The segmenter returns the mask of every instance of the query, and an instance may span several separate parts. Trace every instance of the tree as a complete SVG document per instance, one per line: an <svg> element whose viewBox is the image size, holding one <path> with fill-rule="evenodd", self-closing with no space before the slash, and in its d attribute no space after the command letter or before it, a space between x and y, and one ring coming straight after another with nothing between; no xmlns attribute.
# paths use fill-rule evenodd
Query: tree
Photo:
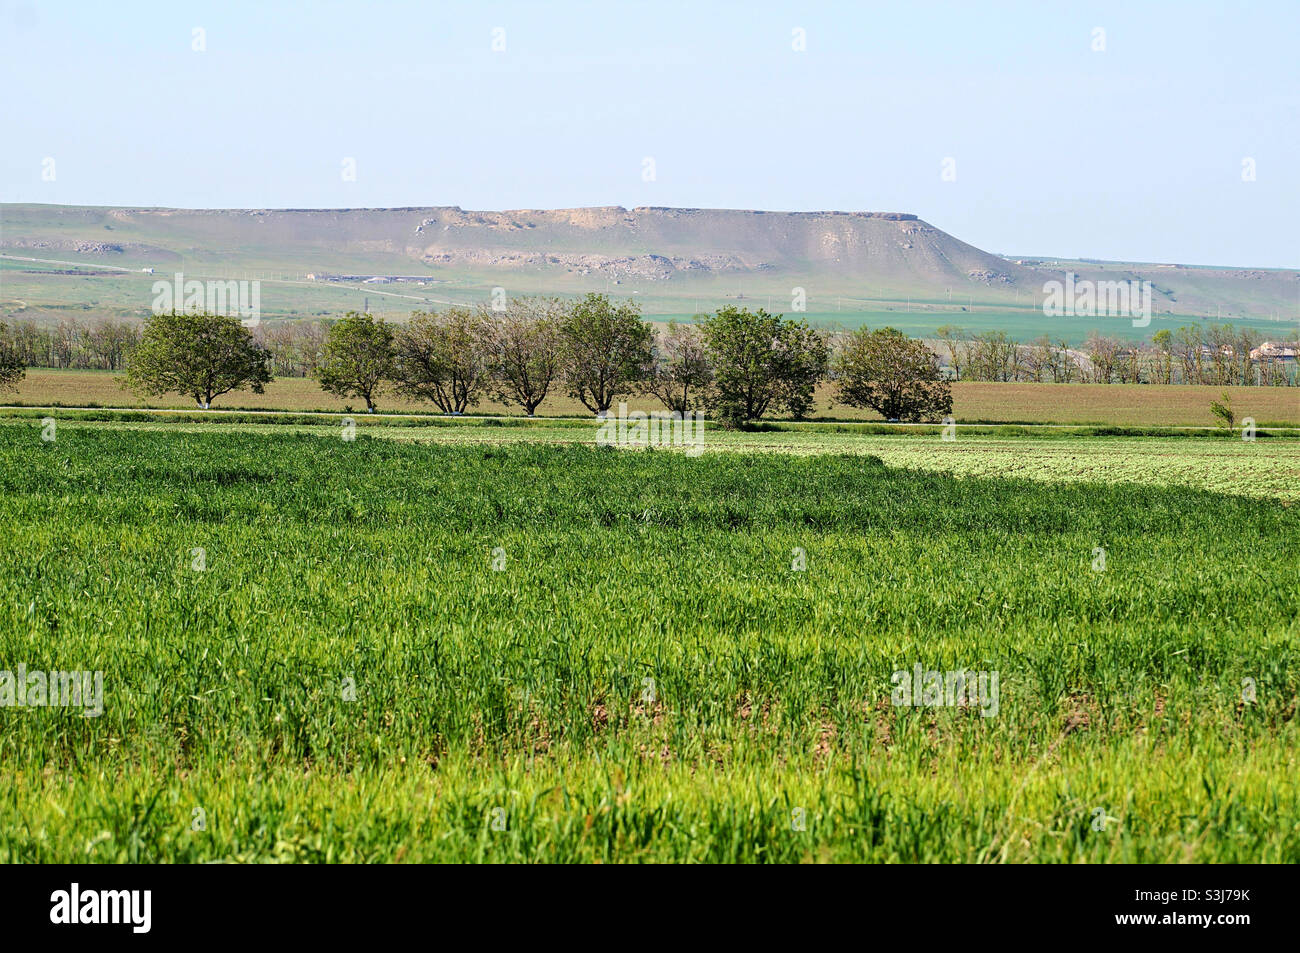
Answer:
<svg viewBox="0 0 1300 953"><path fill-rule="evenodd" d="M1122 364L1123 345L1117 338L1103 335L1096 329L1089 333L1085 343L1085 349L1093 368L1092 383L1111 383Z"/></svg>
<svg viewBox="0 0 1300 953"><path fill-rule="evenodd" d="M1207 343L1210 349L1210 358L1213 371L1213 383L1222 386L1232 382L1232 368L1234 360L1234 349L1235 335L1233 327L1229 324L1218 325L1210 324L1207 333Z"/></svg>
<svg viewBox="0 0 1300 953"><path fill-rule="evenodd" d="M1054 348L1048 335L1044 334L1023 349L1021 363L1025 371L1027 378L1035 382L1043 382L1045 374L1051 372L1054 376L1053 359Z"/></svg>
<svg viewBox="0 0 1300 953"><path fill-rule="evenodd" d="M302 376L315 376L324 354L329 328L327 324L321 321L307 321L296 324L294 335L299 363L299 371Z"/></svg>
<svg viewBox="0 0 1300 953"><path fill-rule="evenodd" d="M1231 395L1225 390L1221 395L1221 400L1212 401L1210 405L1211 414L1218 418L1224 427L1230 431L1234 426L1236 417L1231 405Z"/></svg>
<svg viewBox="0 0 1300 953"><path fill-rule="evenodd" d="M1253 385L1256 381L1254 362L1250 353L1262 344L1262 337L1255 332L1243 327L1238 332L1237 340L1233 345L1233 350L1236 361L1236 369L1235 374L1238 384L1245 386Z"/></svg>
<svg viewBox="0 0 1300 953"><path fill-rule="evenodd" d="M1049 344L1049 351L1047 361L1047 370L1051 375L1053 383L1070 383L1078 367L1067 341L1062 338L1053 345Z"/></svg>
<svg viewBox="0 0 1300 953"><path fill-rule="evenodd" d="M1204 334L1203 329L1198 325L1180 326L1174 334L1175 353L1179 355L1183 368L1183 384L1203 384Z"/></svg>
<svg viewBox="0 0 1300 953"><path fill-rule="evenodd" d="M84 347L84 355L83 360L85 364L99 369L117 371L124 366L127 357L138 341L138 332L135 326L122 322L102 321L83 328L82 339Z"/></svg>
<svg viewBox="0 0 1300 953"><path fill-rule="evenodd" d="M260 394L271 379L269 353L255 341L252 334L237 318L214 314L173 312L153 316L147 320L139 344L135 346L127 362L126 386L137 393L155 396L173 392L191 396L202 409L208 409L215 398L231 391L247 388Z"/></svg>
<svg viewBox="0 0 1300 953"><path fill-rule="evenodd" d="M445 414L463 414L468 407L477 403L482 389L487 382L487 372L482 347L479 316L468 307L452 307L440 313L415 312L406 326L395 334L393 379L399 392L419 400L431 401Z"/></svg>
<svg viewBox="0 0 1300 953"><path fill-rule="evenodd" d="M591 293L565 310L559 325L563 346L563 373L571 395L598 416L604 416L617 397L631 393L635 386L645 380L651 366L653 331L641 318L638 306L630 301L615 306L606 295Z"/></svg>
<svg viewBox="0 0 1300 953"><path fill-rule="evenodd" d="M938 420L952 412L951 383L942 377L936 355L921 341L911 339L891 326L874 331L860 329L850 334L840 355L838 393L839 399L850 406L872 409L888 420L910 421Z"/></svg>
<svg viewBox="0 0 1300 953"><path fill-rule="evenodd" d="M1173 373L1173 334L1168 328L1158 330L1153 336L1152 340L1156 350L1155 361L1155 369L1157 382L1171 385Z"/></svg>
<svg viewBox="0 0 1300 953"><path fill-rule="evenodd" d="M1007 382L1015 376L1019 349L1018 343L1002 331L989 331L973 335L967 360L969 368L968 377L973 380L998 381Z"/></svg>
<svg viewBox="0 0 1300 953"><path fill-rule="evenodd" d="M269 351L272 357L272 369L275 376L296 376L301 362L297 347L296 329L290 321L262 322L254 332L255 340Z"/></svg>
<svg viewBox="0 0 1300 953"><path fill-rule="evenodd" d="M703 335L699 327L694 325L682 325L670 320L665 332L660 335L656 348L655 359L646 382L647 390L662 402L669 411L684 414L696 409L705 402L713 376Z"/></svg>
<svg viewBox="0 0 1300 953"><path fill-rule="evenodd" d="M815 387L826 374L829 361L829 349L824 339L804 322L784 319L781 315L771 315L761 308L755 312L726 305L703 323L703 335L714 370L714 386L711 396L712 409L719 422L728 427L742 426L761 417L771 405L781 406L795 419L805 418L812 407Z"/></svg>
<svg viewBox="0 0 1300 953"><path fill-rule="evenodd" d="M352 311L330 328L317 369L317 375L322 389L339 397L359 396L365 400L368 413L375 410L374 398L385 381L391 377L393 369L393 328L372 315Z"/></svg>
<svg viewBox="0 0 1300 953"><path fill-rule="evenodd" d="M563 308L556 299L516 297L510 299L503 310L480 309L481 339L494 396L503 403L520 405L531 418L562 370L559 321Z"/></svg>
<svg viewBox="0 0 1300 953"><path fill-rule="evenodd" d="M946 324L936 329L936 333L945 346L949 356L949 364L953 371L954 379L961 380L961 369L966 362L966 353L968 349L964 339L966 332L961 328L950 324Z"/></svg>
<svg viewBox="0 0 1300 953"><path fill-rule="evenodd" d="M12 340L7 325L0 321L0 391L15 388L20 380L25 376L26 363L23 359L19 349Z"/></svg>

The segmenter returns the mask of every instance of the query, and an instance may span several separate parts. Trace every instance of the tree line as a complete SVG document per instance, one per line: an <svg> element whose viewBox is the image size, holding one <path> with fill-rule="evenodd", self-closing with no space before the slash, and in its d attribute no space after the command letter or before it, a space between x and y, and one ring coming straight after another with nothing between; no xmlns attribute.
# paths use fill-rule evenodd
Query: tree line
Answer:
<svg viewBox="0 0 1300 953"><path fill-rule="evenodd" d="M970 381L1009 381L1066 383L1194 384L1224 386L1298 386L1296 362L1274 354L1252 358L1251 353L1264 344L1264 337L1255 331L1226 324L1206 327L1194 323L1174 330L1162 329L1143 342L1128 341L1093 330L1081 347L1073 348L1065 341L1045 335L1025 344L998 330L972 334L948 324L935 331L955 378Z"/></svg>
<svg viewBox="0 0 1300 953"><path fill-rule="evenodd" d="M951 413L951 387L940 372L938 357L924 345L893 329L851 331L837 342L826 332L766 310L726 306L690 325L671 322L657 334L633 301L617 302L602 294L591 293L572 303L544 297L515 297L500 308L452 307L440 312L415 312L405 325L392 325L355 311L330 328L314 372L324 390L342 398L361 398L372 412L382 391L433 404L444 414L463 414L486 394L531 416L552 393L563 392L602 418L617 401L636 394L653 395L670 413L704 412L725 427L746 426L776 409L797 420L811 415L817 385L829 377L836 379L838 399L852 406L872 409L893 420L937 420Z"/></svg>
<svg viewBox="0 0 1300 953"><path fill-rule="evenodd" d="M110 320L80 321L75 317L63 317L55 325L46 326L29 319L15 322L9 326L0 325L4 330L0 337L0 348L27 367L44 367L66 369L90 369L116 371L124 369L127 356L139 341L140 327L138 323Z"/></svg>
<svg viewBox="0 0 1300 953"><path fill-rule="evenodd" d="M935 349L892 328L831 332L767 311L727 306L690 324L670 323L658 331L642 319L637 303L593 293L573 302L543 297L515 297L499 307L453 307L437 312L416 311L404 325L390 323L352 311L339 321L273 322L246 329L236 318L186 313L154 315L141 328L120 321L86 325L69 318L50 329L29 322L0 327L0 385L13 385L27 366L84 367L126 371L127 386L142 394L183 393L205 408L224 393L248 387L258 393L275 376L312 376L332 395L363 400L369 412L386 393L433 405L444 414L464 414L487 396L532 416L547 397L562 391L601 417L619 400L637 394L655 396L671 413L706 412L724 426L743 426L777 410L797 420L811 415L817 385L829 379L838 401L898 420L938 420L952 411L950 379L996 381L1242 384L1295 384L1294 362L1250 359L1260 336L1228 325L1160 330L1143 346L1093 332L1081 350L1045 336L1026 345L997 330L971 334L950 325L938 329Z"/></svg>
<svg viewBox="0 0 1300 953"><path fill-rule="evenodd" d="M936 330L934 344L952 375L957 380L1068 383L1141 383L1264 386L1300 386L1297 364L1274 355L1249 356L1265 339L1257 332L1228 325L1192 325L1160 330L1144 341L1129 341L1093 330L1081 346L1045 335L1022 342L1001 331L970 332L949 324ZM42 325L31 319L15 322L0 333L0 349L26 367L123 371L142 334L142 325L128 321L106 320L86 321L66 316L53 325ZM333 320L297 319L261 323L253 332L254 339L271 354L271 372L274 377L315 377ZM833 345L843 335L828 335Z"/></svg>
<svg viewBox="0 0 1300 953"><path fill-rule="evenodd" d="M617 401L639 394L654 396L672 413L704 412L724 426L744 426L776 410L798 420L812 413L817 385L833 378L839 401L899 420L937 420L951 413L951 388L930 348L892 328L832 334L778 314L728 305L690 325L672 322L659 331L643 320L637 303L592 293L574 302L544 297L515 297L500 307L451 307L439 312L414 312L405 324L391 324L365 313L349 312L341 321L310 327L309 345L297 354L322 389L341 398L360 399L372 413L385 394L431 404L444 414L464 414L487 396L532 416L549 396L564 392L598 416L606 416ZM287 338L244 327L236 317L174 312L148 318L125 359L125 385L142 395L186 394L206 409L222 394L246 388L258 393L290 362L274 352ZM0 325L5 384L21 377L25 359Z"/></svg>

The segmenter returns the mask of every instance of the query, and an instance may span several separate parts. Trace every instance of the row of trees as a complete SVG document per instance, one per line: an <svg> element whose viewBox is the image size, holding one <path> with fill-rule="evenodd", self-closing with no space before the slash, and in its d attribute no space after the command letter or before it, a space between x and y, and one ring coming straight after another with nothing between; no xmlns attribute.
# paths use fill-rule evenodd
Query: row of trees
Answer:
<svg viewBox="0 0 1300 953"><path fill-rule="evenodd" d="M938 328L936 346L957 379L976 381L1019 381L1065 383L1185 383L1215 385L1300 385L1295 362L1264 355L1255 361L1249 356L1264 340L1258 333L1227 324L1162 329L1143 342L1133 342L1093 331L1081 347L1045 335L1025 343L1001 331L972 333L951 325ZM28 318L9 327L0 346L12 349L24 366L121 371L140 339L141 325L126 321L83 321L67 316L53 325L42 325ZM253 331L254 339L270 353L272 374L277 377L316 377L332 321L305 319L264 322Z"/></svg>
<svg viewBox="0 0 1300 953"><path fill-rule="evenodd" d="M698 325L671 324L657 336L632 301L617 303L600 294L590 294L570 304L552 298L515 297L501 309L453 307L438 313L417 312L405 326L393 326L354 312L331 329L316 372L324 389L341 397L360 397L372 411L378 394L386 388L407 398L430 402L449 415L463 413L487 394L532 416L550 394L562 390L598 416L605 416L616 401L638 393L654 394L671 412L709 411L722 423L737 425L760 418L774 406L797 418L811 412L816 384L826 376L831 353L825 337L801 322L758 311L725 307Z"/></svg>
<svg viewBox="0 0 1300 953"><path fill-rule="evenodd" d="M656 333L633 304L590 293L576 302L518 296L499 308L453 307L440 312L415 312L405 324L391 324L354 311L337 322L244 328L237 319L204 314L173 314L150 317L141 332L123 336L127 385L141 394L185 393L205 408L221 394L248 387L259 393L274 376L301 372L316 377L324 390L344 398L360 398L371 412L385 393L434 405L445 414L462 414L488 395L531 416L548 396L563 391L601 417L621 398L649 393L674 412L704 411L724 425L744 425L778 409L797 420L810 415L818 383L830 379L841 402L875 410L888 419L935 420L951 411L951 391L937 354L893 329L830 333L778 315L727 306L689 326L673 323ZM1172 382L1179 379L1208 384L1273 383L1268 364L1249 359L1254 337L1226 326L1157 332L1150 355L1094 333L1082 353L1047 338L1025 345L998 331L970 335L950 326L939 329L940 350L947 350L951 376L968 380ZM0 385L18 379L29 360L31 337L0 326Z"/></svg>
<svg viewBox="0 0 1300 953"><path fill-rule="evenodd" d="M851 406L870 408L891 419L938 419L951 412L951 386L941 376L936 356L925 346L892 329L853 332L845 337L834 361L830 337L799 320L728 306L694 325L671 324L657 337L633 302L615 303L605 295L591 294L571 304L548 298L514 298L502 310L453 308L437 313L416 313L404 327L391 325L354 312L330 330L317 371L323 389L342 397L359 397L374 411L376 395L386 387L408 398L434 403L443 413L462 414L485 393L530 415L558 387L599 417L605 415L617 400L638 393L654 395L671 412L707 411L724 426L744 426L776 408L798 420L812 413L816 385L832 374L838 382L838 399Z"/></svg>
<svg viewBox="0 0 1300 953"><path fill-rule="evenodd" d="M1044 336L1025 344L998 330L972 334L950 325L939 328L936 333L955 376L960 380L1109 383L1144 383L1267 386L1300 384L1294 363L1271 355L1253 359L1250 354L1265 341L1257 332L1226 325L1186 325L1175 330L1160 329L1146 342L1132 342L1092 331L1081 348L1073 348L1065 341Z"/></svg>
<svg viewBox="0 0 1300 953"><path fill-rule="evenodd" d="M561 388L598 416L606 415L615 402L634 394L652 394L674 413L705 411L724 426L744 426L777 408L798 420L811 414L818 383L832 376L842 403L875 410L890 419L935 420L951 412L951 389L932 350L893 329L861 330L842 336L834 353L830 336L801 322L758 310L724 307L695 326L672 323L657 335L632 302L616 303L604 295L590 294L575 302L523 297L510 300L504 309L452 308L436 313L416 312L405 325L393 325L355 311L328 327L312 365L322 389L344 398L360 397L371 412L383 392L430 403L446 414L462 414L487 394L532 416L547 397ZM270 348L235 318L206 314L170 313L149 318L126 362L126 385L141 394L185 393L206 409L220 395L245 388L260 394L272 379L276 360ZM12 345L0 346L0 383L14 383L25 367ZM8 340L0 324L0 342Z"/></svg>
<svg viewBox="0 0 1300 953"><path fill-rule="evenodd" d="M124 369L132 352L140 340L143 325L139 322L106 320L81 320L70 315L50 324L41 324L32 319L19 320L7 326L0 344L26 367L120 371ZM313 372L322 346L328 333L329 322L318 320L291 320L262 323L254 332L254 337L272 355L272 371L275 376L310 376Z"/></svg>
<svg viewBox="0 0 1300 953"><path fill-rule="evenodd" d="M616 398L632 393L646 377L653 360L652 330L632 304L614 304L606 296L592 294L568 306L550 298L513 298L501 309L453 307L441 312L415 312L405 325L393 325L354 311L330 328L315 371L324 390L341 397L360 397L371 412L383 390L433 404L446 414L462 414L488 393L505 404L521 406L530 417L559 383L596 414L605 414Z"/></svg>
<svg viewBox="0 0 1300 953"><path fill-rule="evenodd" d="M31 319L16 322L6 328L3 337L5 352L13 354L24 366L121 371L125 366L127 357L138 342L141 328L137 323L107 320L80 321L73 317L66 317L51 325L41 325Z"/></svg>

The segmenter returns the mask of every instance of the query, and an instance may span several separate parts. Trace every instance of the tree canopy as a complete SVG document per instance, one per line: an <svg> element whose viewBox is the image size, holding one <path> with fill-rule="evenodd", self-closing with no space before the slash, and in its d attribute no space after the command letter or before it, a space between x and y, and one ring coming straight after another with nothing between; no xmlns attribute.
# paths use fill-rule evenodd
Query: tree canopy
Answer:
<svg viewBox="0 0 1300 953"><path fill-rule="evenodd" d="M201 408L208 409L215 398L228 392L247 388L258 394L271 379L269 352L258 344L249 330L236 318L217 314L171 312L150 317L127 365L126 385L135 392L154 396L174 392L192 397Z"/></svg>
<svg viewBox="0 0 1300 953"><path fill-rule="evenodd" d="M655 350L655 358L646 379L646 388L672 412L685 414L698 408L707 400L713 374L701 329L694 325L683 325L671 320L660 337Z"/></svg>
<svg viewBox="0 0 1300 953"><path fill-rule="evenodd" d="M463 307L453 307L438 313L415 312L406 326L395 332L393 375L397 391L411 398L431 401L445 414L461 414L477 403L487 379L487 369L480 344L481 320L473 310Z"/></svg>
<svg viewBox="0 0 1300 953"><path fill-rule="evenodd" d="M838 363L838 398L850 406L875 410L888 420L910 421L938 420L952 412L951 385L940 373L937 358L923 342L909 338L891 326L873 331L860 329L847 335Z"/></svg>
<svg viewBox="0 0 1300 953"><path fill-rule="evenodd" d="M653 331L641 318L639 308L632 300L615 304L604 294L588 293L584 298L565 309L560 325L563 348L564 375L570 394L595 414L604 415L617 398L632 393L648 375L652 359Z"/></svg>
<svg viewBox="0 0 1300 953"><path fill-rule="evenodd" d="M761 308L754 312L733 306L725 306L703 322L703 334L714 369L714 385L710 402L713 413L723 426L741 426L758 419L773 405L782 407L795 419L804 419L812 409L815 387L826 374L829 358L829 348L824 338L805 323L770 314Z"/></svg>
<svg viewBox="0 0 1300 953"><path fill-rule="evenodd" d="M485 308L480 311L482 322L481 340L494 396L503 403L520 405L531 418L562 371L562 347L559 329L563 306L558 300L547 298L513 297L501 311Z"/></svg>
<svg viewBox="0 0 1300 953"><path fill-rule="evenodd" d="M323 389L340 397L358 396L364 399L369 413L375 410L375 397L385 381L392 377L394 354L392 327L372 315L352 311L330 328L317 369L317 376Z"/></svg>

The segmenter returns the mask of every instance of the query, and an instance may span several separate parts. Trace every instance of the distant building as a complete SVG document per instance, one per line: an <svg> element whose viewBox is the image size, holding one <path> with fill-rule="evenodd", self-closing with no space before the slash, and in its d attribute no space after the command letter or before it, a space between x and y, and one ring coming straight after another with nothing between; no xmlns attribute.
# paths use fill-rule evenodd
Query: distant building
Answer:
<svg viewBox="0 0 1300 953"><path fill-rule="evenodd" d="M1263 360L1289 362L1297 362L1300 358L1300 346L1290 344L1270 342L1266 341L1258 347L1251 350L1250 357L1252 361L1259 361Z"/></svg>

